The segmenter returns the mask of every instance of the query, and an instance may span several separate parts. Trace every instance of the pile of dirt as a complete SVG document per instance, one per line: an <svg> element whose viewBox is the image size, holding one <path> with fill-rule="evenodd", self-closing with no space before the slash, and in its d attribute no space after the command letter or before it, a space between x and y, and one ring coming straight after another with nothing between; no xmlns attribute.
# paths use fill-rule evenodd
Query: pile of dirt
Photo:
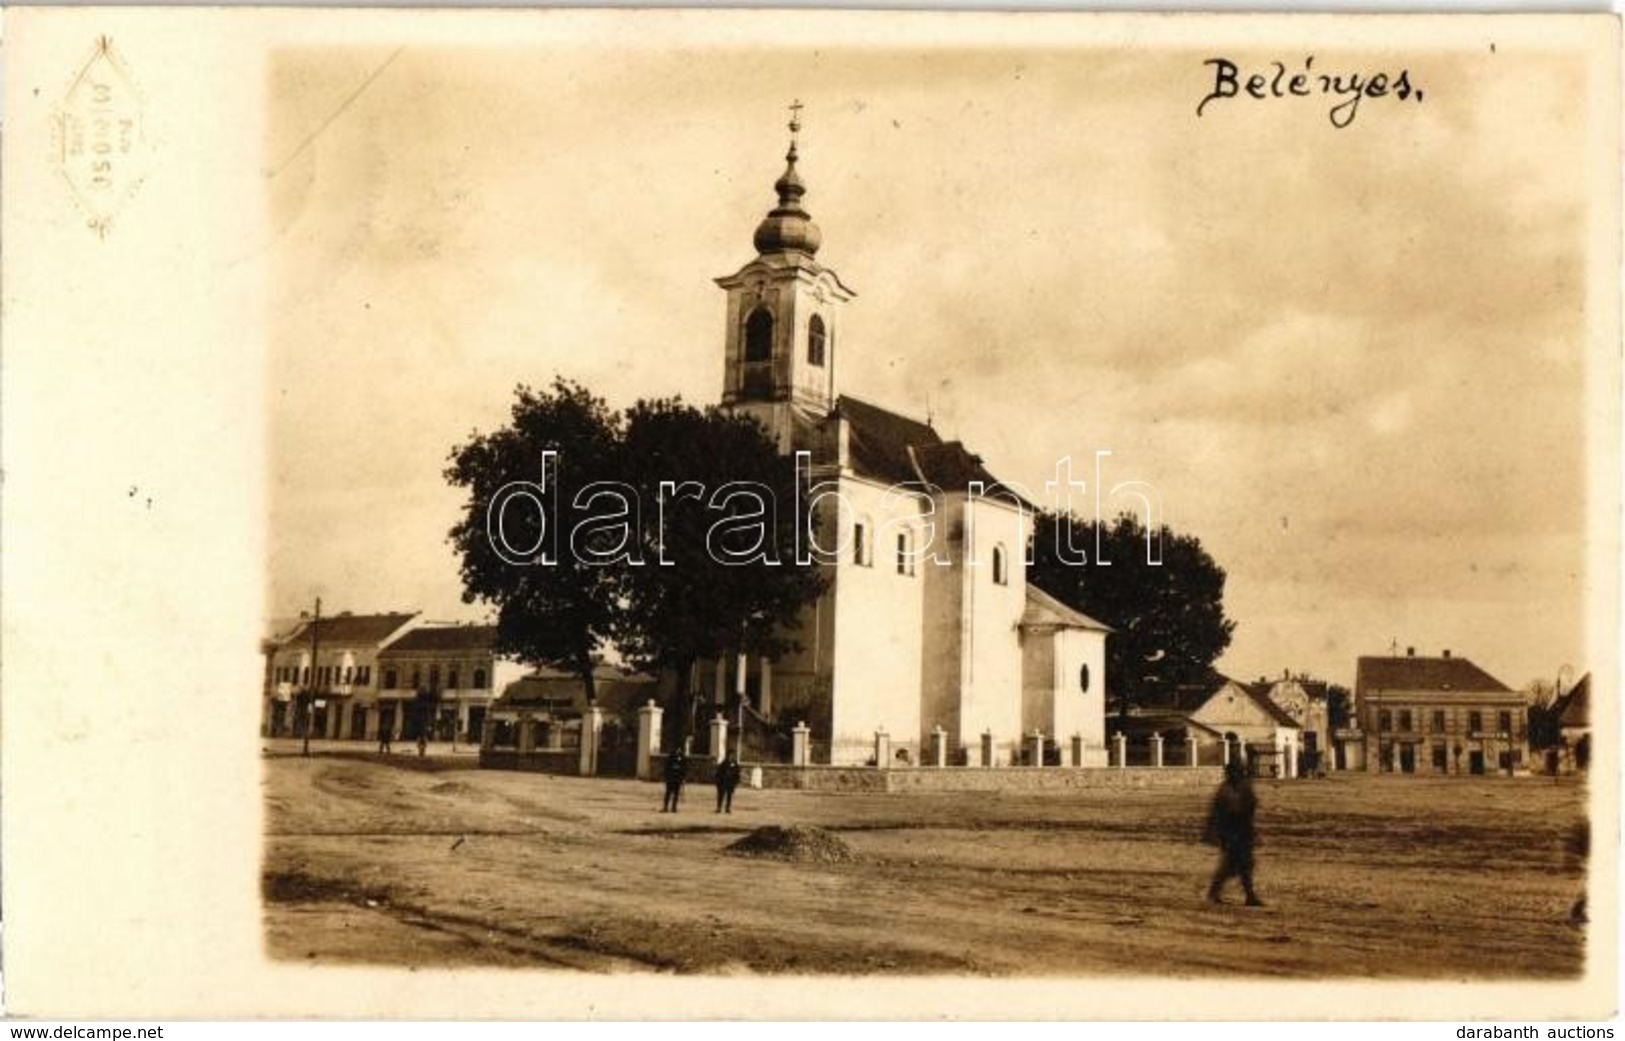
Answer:
<svg viewBox="0 0 1625 1041"><path fill-rule="evenodd" d="M389 888L380 886L361 886L334 879L313 876L298 870L276 872L265 872L262 876L262 898L269 903L350 903L360 906L375 907L387 904L390 899Z"/></svg>
<svg viewBox="0 0 1625 1041"><path fill-rule="evenodd" d="M857 859L853 850L838 836L817 827L803 826L780 827L766 826L755 830L727 847L723 852L736 856L776 859L795 862L840 863L852 862Z"/></svg>

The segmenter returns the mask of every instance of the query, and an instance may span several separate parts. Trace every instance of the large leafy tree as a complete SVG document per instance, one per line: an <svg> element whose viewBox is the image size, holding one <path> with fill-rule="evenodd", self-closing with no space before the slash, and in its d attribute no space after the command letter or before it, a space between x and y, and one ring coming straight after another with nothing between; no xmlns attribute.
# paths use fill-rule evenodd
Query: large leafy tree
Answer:
<svg viewBox="0 0 1625 1041"><path fill-rule="evenodd" d="M640 561L628 567L616 646L635 664L649 670L671 670L678 679L675 708L680 728L686 728L693 694L687 687L695 663L742 651L774 658L792 650L802 608L820 595L826 585L816 564L798 562L797 549L811 519L800 505L807 500L791 458L780 454L758 423L711 408L700 410L673 398L640 402L626 414L623 445L628 478L642 507Z"/></svg>
<svg viewBox="0 0 1625 1041"><path fill-rule="evenodd" d="M1235 623L1226 617L1223 604L1225 573L1194 536L1177 534L1165 525L1150 533L1134 516L1126 513L1107 523L1070 515L1044 512L1036 518L1028 580L1052 596L1112 626L1115 632L1106 642L1109 684L1123 714L1133 706L1170 701L1181 687L1210 683L1214 676L1213 664L1229 644Z"/></svg>
<svg viewBox="0 0 1625 1041"><path fill-rule="evenodd" d="M545 392L519 386L508 425L489 434L475 434L451 452L446 480L468 492L463 516L448 536L460 556L465 602L484 601L497 607L497 650L531 664L567 668L579 675L589 702L594 696L593 672L598 653L615 628L622 572L572 542L572 533L593 531L593 522L606 512L602 501L578 497L592 481L616 481L622 468L619 417L583 386L560 378ZM493 501L500 507L501 538L492 538ZM516 496L515 488L531 486Z"/></svg>

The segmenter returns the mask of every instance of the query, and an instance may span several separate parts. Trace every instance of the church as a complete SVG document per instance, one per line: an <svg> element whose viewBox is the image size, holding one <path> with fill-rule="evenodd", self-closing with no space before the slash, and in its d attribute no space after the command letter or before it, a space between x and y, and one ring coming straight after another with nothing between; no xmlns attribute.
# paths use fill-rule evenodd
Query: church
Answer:
<svg viewBox="0 0 1625 1041"><path fill-rule="evenodd" d="M920 763L939 727L945 735L949 765L1011 766L1030 756L1032 734L1040 732L1065 766L1105 766L1105 641L1110 628L1027 585L1025 564L1033 507L1005 489L963 443L944 440L931 425L845 393L839 384L842 312L858 294L819 258L822 234L802 204L807 188L797 167L799 122L793 118L786 170L776 182L777 203L754 230L755 258L716 282L726 294L721 404L726 410L757 419L785 454L806 453L819 517L818 540L830 585L794 633L799 651L771 662L754 656L702 665L698 690L712 690L719 706L733 690L743 690L758 717L803 720L811 730L812 762L842 765L869 763L885 751L897 761Z"/></svg>

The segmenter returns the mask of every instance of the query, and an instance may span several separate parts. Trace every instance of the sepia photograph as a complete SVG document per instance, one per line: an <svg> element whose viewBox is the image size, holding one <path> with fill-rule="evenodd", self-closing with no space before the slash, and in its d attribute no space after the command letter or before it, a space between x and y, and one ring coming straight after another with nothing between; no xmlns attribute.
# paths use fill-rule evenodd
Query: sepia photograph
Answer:
<svg viewBox="0 0 1625 1041"><path fill-rule="evenodd" d="M47 251L8 284L8 348L24 357L7 396L8 530L42 536L57 490L34 496L13 432L75 427L90 405L47 411L85 378L108 405L80 494L109 501L98 549L65 585L128 617L105 675L144 663L189 694L97 712L116 684L19 716L19 677L50 664L53 642L7 647L7 909L48 869L14 864L23 815L92 803L143 851L148 817L197 843L141 853L166 901L228 861L231 900L174 918L177 951L219 943L240 982L196 999L217 1014L501 1015L511 1008L631 1019L716 1015L727 988L762 988L748 1019L850 1016L853 979L901 987L885 1008L904 1018L1288 1017L1428 1014L1427 988L1455 1015L1603 1015L1617 1006L1619 415L1618 21L1611 15L1404 18L759 11L316 13L126 12L23 21L47 43L9 71L6 236ZM190 750L109 804L83 782L12 802L50 756L96 755L111 789L147 767L113 764L114 743L161 760L185 738ZM7 634L58 621L27 592L58 580L8 554ZM220 47L189 70L152 39L193 29ZM183 569L144 554L169 510ZM63 308L73 284L110 293L103 309ZM1241 1008L1210 997L1229 985L1267 986ZM983 1005L939 1000L961 980ZM999 986L1041 988L1001 1007Z"/></svg>

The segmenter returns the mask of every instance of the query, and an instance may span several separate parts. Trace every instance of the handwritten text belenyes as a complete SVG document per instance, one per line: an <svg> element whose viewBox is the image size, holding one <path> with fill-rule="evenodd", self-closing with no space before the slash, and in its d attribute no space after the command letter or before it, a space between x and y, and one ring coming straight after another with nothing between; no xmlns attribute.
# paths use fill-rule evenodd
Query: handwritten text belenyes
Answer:
<svg viewBox="0 0 1625 1041"><path fill-rule="evenodd" d="M1316 97L1337 99L1328 112L1330 123L1341 130L1352 124L1363 99L1391 98L1402 102L1412 100L1420 104L1425 92L1413 82L1409 70L1367 72L1345 71L1332 74L1314 71L1315 56L1308 56L1300 68L1290 71L1285 63L1274 60L1260 70L1244 70L1234 62L1222 57L1208 59L1202 64L1212 69L1213 87L1196 107L1198 118L1211 101L1236 98L1268 99Z"/></svg>

